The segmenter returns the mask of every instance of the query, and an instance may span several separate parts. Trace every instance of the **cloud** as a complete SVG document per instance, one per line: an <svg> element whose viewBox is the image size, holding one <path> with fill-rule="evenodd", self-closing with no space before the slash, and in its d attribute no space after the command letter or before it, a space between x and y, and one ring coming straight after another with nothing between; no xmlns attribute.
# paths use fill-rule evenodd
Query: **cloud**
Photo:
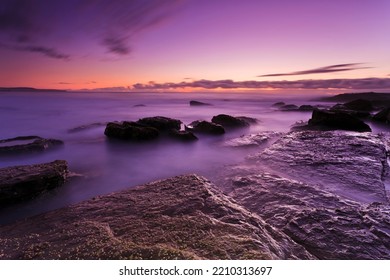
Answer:
<svg viewBox="0 0 390 280"><path fill-rule="evenodd" d="M363 79L337 79L315 80L278 81L244 81L222 80L200 80L192 82L166 83L159 84L155 83L144 84L138 83L133 85L133 89L138 90L164 90L185 88L222 89L264 89L268 88L277 89L367 89L373 90L378 89L390 89L390 78L365 78Z"/></svg>
<svg viewBox="0 0 390 280"><path fill-rule="evenodd" d="M80 52L80 45L97 47L103 47L103 53L110 53L120 56L125 56L131 53L132 45L138 34L144 32L150 28L154 28L170 18L180 5L183 0L168 0L164 1L158 0L76 0L63 1L41 0L2 0L0 6L0 47L6 47L21 51L35 52L56 59L68 59L72 56L85 55L73 52Z"/></svg>
<svg viewBox="0 0 390 280"><path fill-rule="evenodd" d="M58 82L58 84L67 85L71 84L73 83L67 82Z"/></svg>
<svg viewBox="0 0 390 280"><path fill-rule="evenodd" d="M259 77L269 77L286 76L299 75L316 74L325 73L336 72L349 71L353 70L371 68L369 67L357 67L363 63L349 63L347 64L340 64L327 66L313 69L306 70L287 73L268 74L264 75L256 76Z"/></svg>

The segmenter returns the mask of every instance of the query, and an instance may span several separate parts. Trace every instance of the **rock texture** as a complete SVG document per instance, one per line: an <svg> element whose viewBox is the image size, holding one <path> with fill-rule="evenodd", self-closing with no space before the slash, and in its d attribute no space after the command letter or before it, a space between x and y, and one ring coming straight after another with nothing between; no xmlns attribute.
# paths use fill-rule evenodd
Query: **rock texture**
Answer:
<svg viewBox="0 0 390 280"><path fill-rule="evenodd" d="M198 138L190 131L180 131L175 129L171 129L173 130L170 130L169 134L172 138L185 142L189 142L198 140Z"/></svg>
<svg viewBox="0 0 390 280"><path fill-rule="evenodd" d="M0 169L0 207L32 198L43 192L61 185L65 182L68 174L68 169L67 162L62 160L56 160L56 161L48 163L32 165L14 166Z"/></svg>
<svg viewBox="0 0 390 280"><path fill-rule="evenodd" d="M194 100L192 100L189 102L190 106L211 106L211 104L198 101Z"/></svg>
<svg viewBox="0 0 390 280"><path fill-rule="evenodd" d="M258 170L244 170L234 169L229 171L230 176L225 177L225 188L234 199L253 213L260 215L266 222L281 230L319 259L390 259L390 208L388 204L373 203L369 205L364 205L340 197L330 192L323 190L319 185L310 185L267 173L258 174Z"/></svg>
<svg viewBox="0 0 390 280"><path fill-rule="evenodd" d="M271 140L275 139L282 136L282 133L275 132L271 131L266 131L255 134L245 135L244 135L240 137L229 140L224 142L223 144L224 146L233 147L257 147L267 143Z"/></svg>
<svg viewBox="0 0 390 280"><path fill-rule="evenodd" d="M159 136L159 132L156 128L140 124L136 122L131 122L126 121L122 122L109 122L106 126L104 133L107 137L111 138L115 138L125 140L142 141L155 139Z"/></svg>
<svg viewBox="0 0 390 280"><path fill-rule="evenodd" d="M388 123L390 122L390 107L388 107L381 110L372 117L373 120L381 122Z"/></svg>
<svg viewBox="0 0 390 280"><path fill-rule="evenodd" d="M212 122L204 121L194 121L188 125L186 129L190 131L193 131L199 133L215 135L220 135L225 133L225 131L224 127L218 124Z"/></svg>
<svg viewBox="0 0 390 280"><path fill-rule="evenodd" d="M57 210L10 225L0 227L0 259L7 259L297 259L309 259L315 257L285 234L266 224L257 214L252 214L225 196L205 179L195 175L187 175L156 182L121 192L96 198L70 207Z"/></svg>
<svg viewBox="0 0 390 280"><path fill-rule="evenodd" d="M143 118L138 120L137 123L143 125L150 127L152 127L161 131L166 131L171 129L175 129L180 130L180 127L182 122L179 120L161 116L154 116L156 117L151 117Z"/></svg>
<svg viewBox="0 0 390 280"><path fill-rule="evenodd" d="M223 126L224 127L232 128L245 127L251 125L245 119L245 117L236 117L224 114L220 114L216 116L215 115L212 119L212 122Z"/></svg>
<svg viewBox="0 0 390 280"><path fill-rule="evenodd" d="M311 184L321 184L324 188L344 197L364 203L377 202L388 203L383 180L384 176L388 173L387 156L385 145L380 137L366 133L342 132L301 131L288 133L262 152L249 158L264 165L271 169L291 178Z"/></svg>
<svg viewBox="0 0 390 280"><path fill-rule="evenodd" d="M5 155L25 153L32 152L39 152L56 147L60 146L64 144L61 140L51 139L47 139L36 136L23 136L19 137L0 140L0 155Z"/></svg>

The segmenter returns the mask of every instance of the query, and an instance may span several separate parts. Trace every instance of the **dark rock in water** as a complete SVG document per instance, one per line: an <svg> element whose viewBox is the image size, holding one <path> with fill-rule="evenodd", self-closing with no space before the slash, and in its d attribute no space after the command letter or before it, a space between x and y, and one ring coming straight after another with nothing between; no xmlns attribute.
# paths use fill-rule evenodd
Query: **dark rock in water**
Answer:
<svg viewBox="0 0 390 280"><path fill-rule="evenodd" d="M104 133L107 137L120 139L127 140L142 141L155 139L159 136L159 132L156 128L148 126L142 125L136 122L129 122L125 121L121 123L113 122L108 123Z"/></svg>
<svg viewBox="0 0 390 280"><path fill-rule="evenodd" d="M200 133L216 135L220 135L225 133L225 131L224 127L218 124L212 122L204 121L195 121L188 125L186 129L192 131Z"/></svg>
<svg viewBox="0 0 390 280"><path fill-rule="evenodd" d="M18 202L24 200L30 199L43 192L61 185L65 182L68 174L68 169L67 162L63 160L58 160L48 163L31 165L15 166L0 169L0 207Z"/></svg>
<svg viewBox="0 0 390 280"><path fill-rule="evenodd" d="M63 141L54 139L47 139L36 136L22 136L18 137L9 139L0 140L0 155L9 154L14 154L30 152L38 152L63 145Z"/></svg>
<svg viewBox="0 0 390 280"><path fill-rule="evenodd" d="M345 108L352 110L359 111L371 111L374 109L372 104L371 101L363 99L357 99L343 104Z"/></svg>
<svg viewBox="0 0 390 280"><path fill-rule="evenodd" d="M146 105L142 104L137 104L132 107L146 107Z"/></svg>
<svg viewBox="0 0 390 280"><path fill-rule="evenodd" d="M277 102L273 104L272 107L281 107L287 104L284 103L286 102Z"/></svg>
<svg viewBox="0 0 390 280"><path fill-rule="evenodd" d="M102 123L98 122L100 123L94 123L86 125L79 126L68 130L69 133L74 133L79 132L90 129L106 125L108 123Z"/></svg>
<svg viewBox="0 0 390 280"><path fill-rule="evenodd" d="M259 121L258 119L245 116L237 116L236 118L245 122L249 125L253 124L257 124Z"/></svg>
<svg viewBox="0 0 390 280"><path fill-rule="evenodd" d="M256 163L267 166L269 170L277 171L284 176L312 185L321 185L325 190L330 191L342 197L362 203L369 203L374 202L389 203L383 180L389 170L387 162L387 153L384 141L380 136L375 136L368 133L321 131L302 131L300 132L291 132L279 139L269 147L260 153L249 157Z"/></svg>
<svg viewBox="0 0 390 280"><path fill-rule="evenodd" d="M359 118L367 118L371 116L370 112L368 111L358 111L349 109L344 106L344 104L336 104L329 109L329 111L338 113L342 113L346 114Z"/></svg>
<svg viewBox="0 0 390 280"><path fill-rule="evenodd" d="M224 127L236 128L237 127L244 127L249 126L249 123L242 117L235 117L228 115L224 114L220 114L216 116L215 115L212 119L212 122L223 126Z"/></svg>
<svg viewBox="0 0 390 280"><path fill-rule="evenodd" d="M175 129L180 130L180 127L182 122L179 120L166 117L158 116L154 116L156 117L151 117L143 118L138 120L137 123L150 127L152 127L161 131L166 131L171 129Z"/></svg>
<svg viewBox="0 0 390 280"><path fill-rule="evenodd" d="M388 123L390 122L390 107L386 107L388 108L385 108L380 111L373 116L372 119L376 121Z"/></svg>
<svg viewBox="0 0 390 280"><path fill-rule="evenodd" d="M230 189L229 193L235 200L253 213L257 214L268 223L281 230L319 259L390 259L390 219L389 215L390 207L382 204L363 205L340 197L322 189L317 185L309 185L267 173L256 172L238 176L231 173L243 173L238 170L226 171L230 173L230 179L225 179ZM248 173L247 169L244 173Z"/></svg>
<svg viewBox="0 0 390 280"><path fill-rule="evenodd" d="M37 216L9 225L0 227L0 255L2 259L258 259L311 259L315 257L281 231L267 224L256 214L252 214L227 197L206 179L194 175L176 177L93 199L71 206Z"/></svg>
<svg viewBox="0 0 390 280"><path fill-rule="evenodd" d="M169 135L174 138L182 141L187 142L198 140L198 138L190 131L181 131L173 129L171 131L170 129Z"/></svg>
<svg viewBox="0 0 390 280"><path fill-rule="evenodd" d="M280 107L279 106L280 110L285 111L294 111L298 110L298 106L293 104L286 104L288 105L284 105Z"/></svg>
<svg viewBox="0 0 390 280"><path fill-rule="evenodd" d="M298 110L301 111L312 111L316 109L317 109L317 108L311 105L302 105L300 106L299 106Z"/></svg>
<svg viewBox="0 0 390 280"><path fill-rule="evenodd" d="M346 113L342 112L337 112L321 110L314 110L312 114L312 118L308 121L309 127L315 127L326 130L329 129L337 129L354 131L363 132L370 132L371 128L365 123L356 117Z"/></svg>
<svg viewBox="0 0 390 280"><path fill-rule="evenodd" d="M189 102L190 106L210 106L211 104L198 101L192 100Z"/></svg>

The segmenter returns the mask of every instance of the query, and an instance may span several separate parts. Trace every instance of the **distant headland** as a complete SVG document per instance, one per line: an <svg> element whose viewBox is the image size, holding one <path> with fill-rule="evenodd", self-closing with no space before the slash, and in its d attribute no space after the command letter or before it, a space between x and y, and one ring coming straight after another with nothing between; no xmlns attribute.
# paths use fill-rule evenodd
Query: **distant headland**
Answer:
<svg viewBox="0 0 390 280"><path fill-rule="evenodd" d="M40 89L29 87L0 87L0 92L67 92L67 90L51 89Z"/></svg>

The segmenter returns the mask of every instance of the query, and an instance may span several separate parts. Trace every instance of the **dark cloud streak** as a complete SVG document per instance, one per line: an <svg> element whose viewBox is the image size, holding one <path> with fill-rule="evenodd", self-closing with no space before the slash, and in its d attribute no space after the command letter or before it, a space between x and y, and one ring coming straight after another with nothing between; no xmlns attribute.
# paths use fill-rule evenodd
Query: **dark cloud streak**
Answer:
<svg viewBox="0 0 390 280"><path fill-rule="evenodd" d="M370 68L368 67L357 67L363 63L349 63L347 64L340 64L327 66L318 68L301 71L292 72L288 73L283 73L269 74L257 76L258 77L270 77L287 76L300 75L317 74L335 72L349 71Z"/></svg>

